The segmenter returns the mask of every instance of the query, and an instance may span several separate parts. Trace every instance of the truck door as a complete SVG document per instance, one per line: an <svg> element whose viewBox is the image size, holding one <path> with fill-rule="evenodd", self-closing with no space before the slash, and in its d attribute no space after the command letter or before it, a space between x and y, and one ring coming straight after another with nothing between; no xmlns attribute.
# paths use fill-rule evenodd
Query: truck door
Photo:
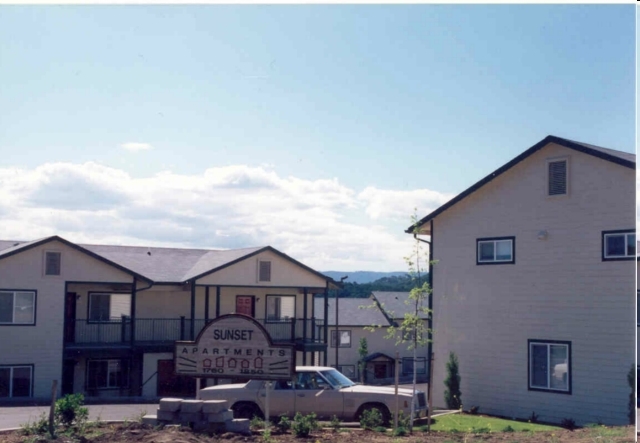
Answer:
<svg viewBox="0 0 640 443"><path fill-rule="evenodd" d="M297 374L297 379L295 385L295 403L296 411L304 415L315 412L318 418L329 419L334 415L342 419L344 414L343 393L339 390L333 388L325 379L315 372L302 372Z"/></svg>

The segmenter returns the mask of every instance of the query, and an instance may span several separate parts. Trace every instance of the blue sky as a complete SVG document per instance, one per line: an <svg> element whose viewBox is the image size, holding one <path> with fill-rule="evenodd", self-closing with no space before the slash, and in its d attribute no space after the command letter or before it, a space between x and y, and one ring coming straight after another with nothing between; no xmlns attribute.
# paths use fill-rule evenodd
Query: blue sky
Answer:
<svg viewBox="0 0 640 443"><path fill-rule="evenodd" d="M174 6L0 6L0 195L25 193L18 204L0 206L4 237L20 239L56 233L75 241L203 247L238 247L270 244L320 270L403 270L411 238L402 232L416 206L421 217L549 134L626 151L635 150L635 9L633 5L282 5Z"/></svg>

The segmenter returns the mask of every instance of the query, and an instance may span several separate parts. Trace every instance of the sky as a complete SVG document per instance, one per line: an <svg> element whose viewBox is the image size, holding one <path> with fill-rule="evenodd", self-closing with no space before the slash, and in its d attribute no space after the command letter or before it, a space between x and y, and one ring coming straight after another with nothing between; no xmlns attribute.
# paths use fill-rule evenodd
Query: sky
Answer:
<svg viewBox="0 0 640 443"><path fill-rule="evenodd" d="M635 67L636 21L634 5L539 5L366 5L18 6L0 5L0 239L27 240L57 234L73 242L204 248L234 248L270 245L320 271L403 271L413 241L405 232L414 211L422 217L550 134L623 151L635 152Z"/></svg>

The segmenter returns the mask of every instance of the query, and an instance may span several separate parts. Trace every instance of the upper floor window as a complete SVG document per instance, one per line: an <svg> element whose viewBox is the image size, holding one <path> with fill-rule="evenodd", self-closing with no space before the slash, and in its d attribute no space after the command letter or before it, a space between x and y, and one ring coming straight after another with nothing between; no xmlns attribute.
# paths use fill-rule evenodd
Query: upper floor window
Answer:
<svg viewBox="0 0 640 443"><path fill-rule="evenodd" d="M336 347L336 337L339 336L339 342L338 347L343 347L347 348L351 347L351 330L341 330L337 331L332 329L331 334L331 347L334 348Z"/></svg>
<svg viewBox="0 0 640 443"><path fill-rule="evenodd" d="M35 291L14 291L0 290L0 325L31 325L35 324L35 307L36 295Z"/></svg>
<svg viewBox="0 0 640 443"><path fill-rule="evenodd" d="M548 170L548 196L564 195L568 195L568 158L552 160L547 160Z"/></svg>
<svg viewBox="0 0 640 443"><path fill-rule="evenodd" d="M61 252L45 251L45 275L50 276L59 276L61 273Z"/></svg>
<svg viewBox="0 0 640 443"><path fill-rule="evenodd" d="M477 264L511 264L515 263L515 237L497 237L495 238L481 238L477 239Z"/></svg>
<svg viewBox="0 0 640 443"><path fill-rule="evenodd" d="M602 236L602 259L606 261L609 260L634 260L636 257L636 239L635 230L619 230L615 231L603 231Z"/></svg>
<svg viewBox="0 0 640 443"><path fill-rule="evenodd" d="M268 321L277 321L288 320L295 317L295 295L266 295L266 313Z"/></svg>
<svg viewBox="0 0 640 443"><path fill-rule="evenodd" d="M131 295L127 293L89 293L89 321L105 321L120 320L124 316L131 316Z"/></svg>
<svg viewBox="0 0 640 443"><path fill-rule="evenodd" d="M571 394L571 342L540 340L528 340L529 370L529 390L539 390L560 392Z"/></svg>
<svg viewBox="0 0 640 443"><path fill-rule="evenodd" d="M271 261L266 261L260 260L258 261L259 267L259 281L262 282L270 282L271 280Z"/></svg>

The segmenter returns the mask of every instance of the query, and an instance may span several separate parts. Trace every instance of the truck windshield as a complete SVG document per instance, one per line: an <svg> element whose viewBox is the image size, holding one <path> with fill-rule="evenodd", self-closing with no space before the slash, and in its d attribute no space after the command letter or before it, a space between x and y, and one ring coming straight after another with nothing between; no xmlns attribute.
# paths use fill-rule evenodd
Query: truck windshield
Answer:
<svg viewBox="0 0 640 443"><path fill-rule="evenodd" d="M333 369L331 370L320 371L320 374L335 388L351 387L356 384L353 382L337 370Z"/></svg>

